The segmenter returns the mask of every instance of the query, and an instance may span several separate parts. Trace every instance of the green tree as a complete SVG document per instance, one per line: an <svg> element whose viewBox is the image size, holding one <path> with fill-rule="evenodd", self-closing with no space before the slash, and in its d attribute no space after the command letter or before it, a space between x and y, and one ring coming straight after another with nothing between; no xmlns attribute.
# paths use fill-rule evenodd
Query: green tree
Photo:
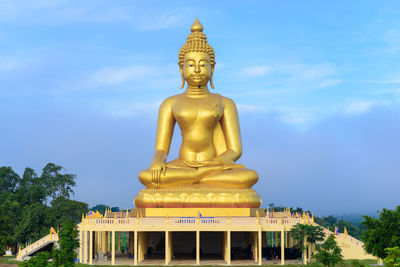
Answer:
<svg viewBox="0 0 400 267"><path fill-rule="evenodd" d="M361 230L360 228L355 226L352 222L344 220L339 220L338 223L338 228L339 232L343 233L345 227L347 230L348 234L356 238L361 238Z"/></svg>
<svg viewBox="0 0 400 267"><path fill-rule="evenodd" d="M39 177L32 168L25 168L22 178L13 171L11 167L0 167L0 249L4 250L5 246L11 246L16 254L17 243L33 242L41 238L48 233L51 226L58 227L68 220L75 222L80 221L82 214L87 212L88 208L86 203L71 200L70 197L73 193L72 189L75 184L75 174L64 173L64 168L53 163L48 163L43 169Z"/></svg>
<svg viewBox="0 0 400 267"><path fill-rule="evenodd" d="M337 218L331 215L328 215L330 216L319 218L321 217L315 217L315 222L320 225L332 231L334 231L334 227L336 226L337 222Z"/></svg>
<svg viewBox="0 0 400 267"><path fill-rule="evenodd" d="M400 267L400 248L398 247L394 247L392 248L386 248L385 250L387 254L387 256L384 260L385 266L392 267Z"/></svg>
<svg viewBox="0 0 400 267"><path fill-rule="evenodd" d="M73 193L72 187L76 185L74 180L77 175L71 174L62 174L63 167L56 165L53 163L48 163L43 169L40 178L43 185L45 185L46 191L46 196L54 200L55 199L60 196L67 198Z"/></svg>
<svg viewBox="0 0 400 267"><path fill-rule="evenodd" d="M98 204L93 207L89 209L92 211L98 211L102 214L104 214L106 209L109 209L110 207L104 204Z"/></svg>
<svg viewBox="0 0 400 267"><path fill-rule="evenodd" d="M86 214L88 211L88 204L86 203L68 199L67 197L60 196L55 199L51 201L52 222L51 223L54 228L58 228L62 225L69 221L75 223L79 223L82 218L82 214Z"/></svg>
<svg viewBox="0 0 400 267"><path fill-rule="evenodd" d="M48 262L50 258L50 253L46 251L45 251L37 253L34 257L31 257L28 261L23 263L23 266L26 267L38 267L38 266L42 267L46 267L49 265Z"/></svg>
<svg viewBox="0 0 400 267"><path fill-rule="evenodd" d="M321 226L308 224L296 224L296 225L292 227L290 233L294 239L298 240L300 243L303 254L303 260L305 256L306 244L303 242L306 241L309 246L310 251L311 250L311 246L315 244L317 241L321 241L323 240L325 235Z"/></svg>
<svg viewBox="0 0 400 267"><path fill-rule="evenodd" d="M317 253L315 257L317 261L318 262L326 266L331 267L335 266L343 261L343 257L341 254L341 250L337 243L333 234L331 234L321 246L316 246Z"/></svg>
<svg viewBox="0 0 400 267"><path fill-rule="evenodd" d="M373 218L368 216L364 216L364 220L361 224L366 227L364 231L363 231L362 235L364 242L364 247L367 252L372 254L382 259L386 258L388 256L388 252L384 249L389 248L400 247L400 206L397 206L396 210L384 209L379 213L379 218Z"/></svg>
<svg viewBox="0 0 400 267"><path fill-rule="evenodd" d="M3 256L5 252L6 248L10 244L13 239L11 234L10 234L12 230L12 225L10 224L8 215L5 213L5 209L1 206L0 207L0 256Z"/></svg>
<svg viewBox="0 0 400 267"><path fill-rule="evenodd" d="M326 217L315 217L315 222L320 225L334 232L335 226L337 226L339 231L340 232L344 233L344 228L346 228L348 233L352 236L359 239L361 238L361 227L358 225L356 225L350 221L346 220L339 220L335 217L331 215L330 215Z"/></svg>
<svg viewBox="0 0 400 267"><path fill-rule="evenodd" d="M11 167L7 167L3 166L5 167L0 167L0 194L6 192L14 192L20 180L20 178L18 174L13 171Z"/></svg>
<svg viewBox="0 0 400 267"><path fill-rule="evenodd" d="M74 261L77 256L75 249L79 247L78 235L78 231L76 225L70 221L64 224L58 234L59 238L59 242L60 248L53 251L54 266L60 266L69 267L74 265Z"/></svg>
<svg viewBox="0 0 400 267"><path fill-rule="evenodd" d="M41 203L33 203L24 207L22 211L21 220L14 228L15 238L21 243L29 242L31 243L39 239L48 234L51 226L52 217L51 208Z"/></svg>

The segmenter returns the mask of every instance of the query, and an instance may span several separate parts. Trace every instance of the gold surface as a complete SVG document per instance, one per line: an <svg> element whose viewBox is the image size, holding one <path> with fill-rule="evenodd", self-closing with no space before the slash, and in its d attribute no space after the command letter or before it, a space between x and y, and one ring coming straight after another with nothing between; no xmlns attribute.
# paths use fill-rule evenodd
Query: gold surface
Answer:
<svg viewBox="0 0 400 267"><path fill-rule="evenodd" d="M219 217L224 216L229 217L227 216L236 217L255 217L258 209L256 208L143 208L142 211L144 216L149 217L193 217L198 217L199 211L202 215L202 217Z"/></svg>
<svg viewBox="0 0 400 267"><path fill-rule="evenodd" d="M238 117L236 106L232 100L219 94L211 93L208 88L208 82L213 89L212 78L215 65L215 56L213 48L208 44L206 35L202 32L203 28L197 18L191 28L192 33L187 37L187 41L179 51L179 66L182 78L182 89L187 82L187 88L183 93L169 97L160 105L154 156L149 168L140 172L139 177L140 182L148 188L175 188L176 194L171 198L177 201L187 191L179 191L178 187L200 186L205 193L213 188L242 189L248 189L257 182L259 176L256 172L236 163L242 152L242 147ZM250 202L252 207L260 204L258 193L249 197L245 191L235 191L235 193L226 193L224 197L217 196L217 203L232 205L239 199L247 206ZM163 206L168 203L167 198L156 198L156 192L143 190L138 196L134 203L146 205ZM177 160L167 161L175 124L179 126L182 136L182 142ZM189 203L196 204L197 198L184 198L184 204ZM200 194L202 198L207 199L206 194Z"/></svg>
<svg viewBox="0 0 400 267"><path fill-rule="evenodd" d="M261 197L252 189L220 188L198 187L177 187L175 188L150 188L142 190L139 192L135 199L135 206L138 208L157 208L161 207L180 208L203 208L207 207L222 208L258 208L261 203Z"/></svg>

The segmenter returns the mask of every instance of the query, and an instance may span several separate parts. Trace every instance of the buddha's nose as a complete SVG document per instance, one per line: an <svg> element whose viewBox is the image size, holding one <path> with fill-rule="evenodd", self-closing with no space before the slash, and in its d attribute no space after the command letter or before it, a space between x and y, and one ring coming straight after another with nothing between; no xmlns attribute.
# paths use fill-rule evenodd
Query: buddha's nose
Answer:
<svg viewBox="0 0 400 267"><path fill-rule="evenodd" d="M195 64L195 70L193 70L197 73L200 72L200 65L199 64Z"/></svg>

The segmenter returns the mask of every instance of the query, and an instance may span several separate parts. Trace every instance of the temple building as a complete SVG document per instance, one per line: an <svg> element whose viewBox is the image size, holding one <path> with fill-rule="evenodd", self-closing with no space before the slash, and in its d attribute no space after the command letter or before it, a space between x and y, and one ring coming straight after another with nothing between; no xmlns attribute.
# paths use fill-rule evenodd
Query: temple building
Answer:
<svg viewBox="0 0 400 267"><path fill-rule="evenodd" d="M299 223L306 224L314 224L312 214L293 214L288 211L280 212L266 211L260 208L262 201L260 196L252 187L259 179L257 172L237 162L242 153L242 145L237 108L234 101L209 89L214 89L213 76L216 63L214 50L208 42L201 23L196 18L186 42L179 51L178 64L182 79L181 88L186 87L182 93L169 97L162 102L159 109L154 155L147 169L142 170L138 175L139 180L146 188L137 193L134 201L135 209L123 212L107 212L103 215L94 214L84 216L79 226L80 240L79 259L81 263L102 264L106 259L113 264L142 264L159 265L178 264L181 259L184 264L257 264L261 265L267 261L278 261L281 265L290 260L295 261L301 257L300 245L291 237L289 232L293 226ZM358 258L371 257L363 252L362 243L346 235L342 248L351 249L351 257ZM168 157L175 126L179 126L182 137L178 158L170 160ZM307 263L311 256L313 247L309 245L302 262ZM121 247L122 236L128 241L128 247ZM260 179L271 179L267 177L260 177Z"/></svg>

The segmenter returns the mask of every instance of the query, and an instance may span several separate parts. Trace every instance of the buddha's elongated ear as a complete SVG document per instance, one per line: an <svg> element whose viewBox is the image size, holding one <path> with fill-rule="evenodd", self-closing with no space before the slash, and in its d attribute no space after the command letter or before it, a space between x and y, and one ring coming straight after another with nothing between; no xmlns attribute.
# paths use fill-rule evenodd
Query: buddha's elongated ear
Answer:
<svg viewBox="0 0 400 267"><path fill-rule="evenodd" d="M215 89L213 82L213 76L215 65L215 63L211 65L211 70L210 81L210 85L212 89Z"/></svg>
<svg viewBox="0 0 400 267"><path fill-rule="evenodd" d="M185 84L184 74L183 71L183 66L179 64L180 74L181 72L181 77L182 81L180 89L183 89Z"/></svg>

